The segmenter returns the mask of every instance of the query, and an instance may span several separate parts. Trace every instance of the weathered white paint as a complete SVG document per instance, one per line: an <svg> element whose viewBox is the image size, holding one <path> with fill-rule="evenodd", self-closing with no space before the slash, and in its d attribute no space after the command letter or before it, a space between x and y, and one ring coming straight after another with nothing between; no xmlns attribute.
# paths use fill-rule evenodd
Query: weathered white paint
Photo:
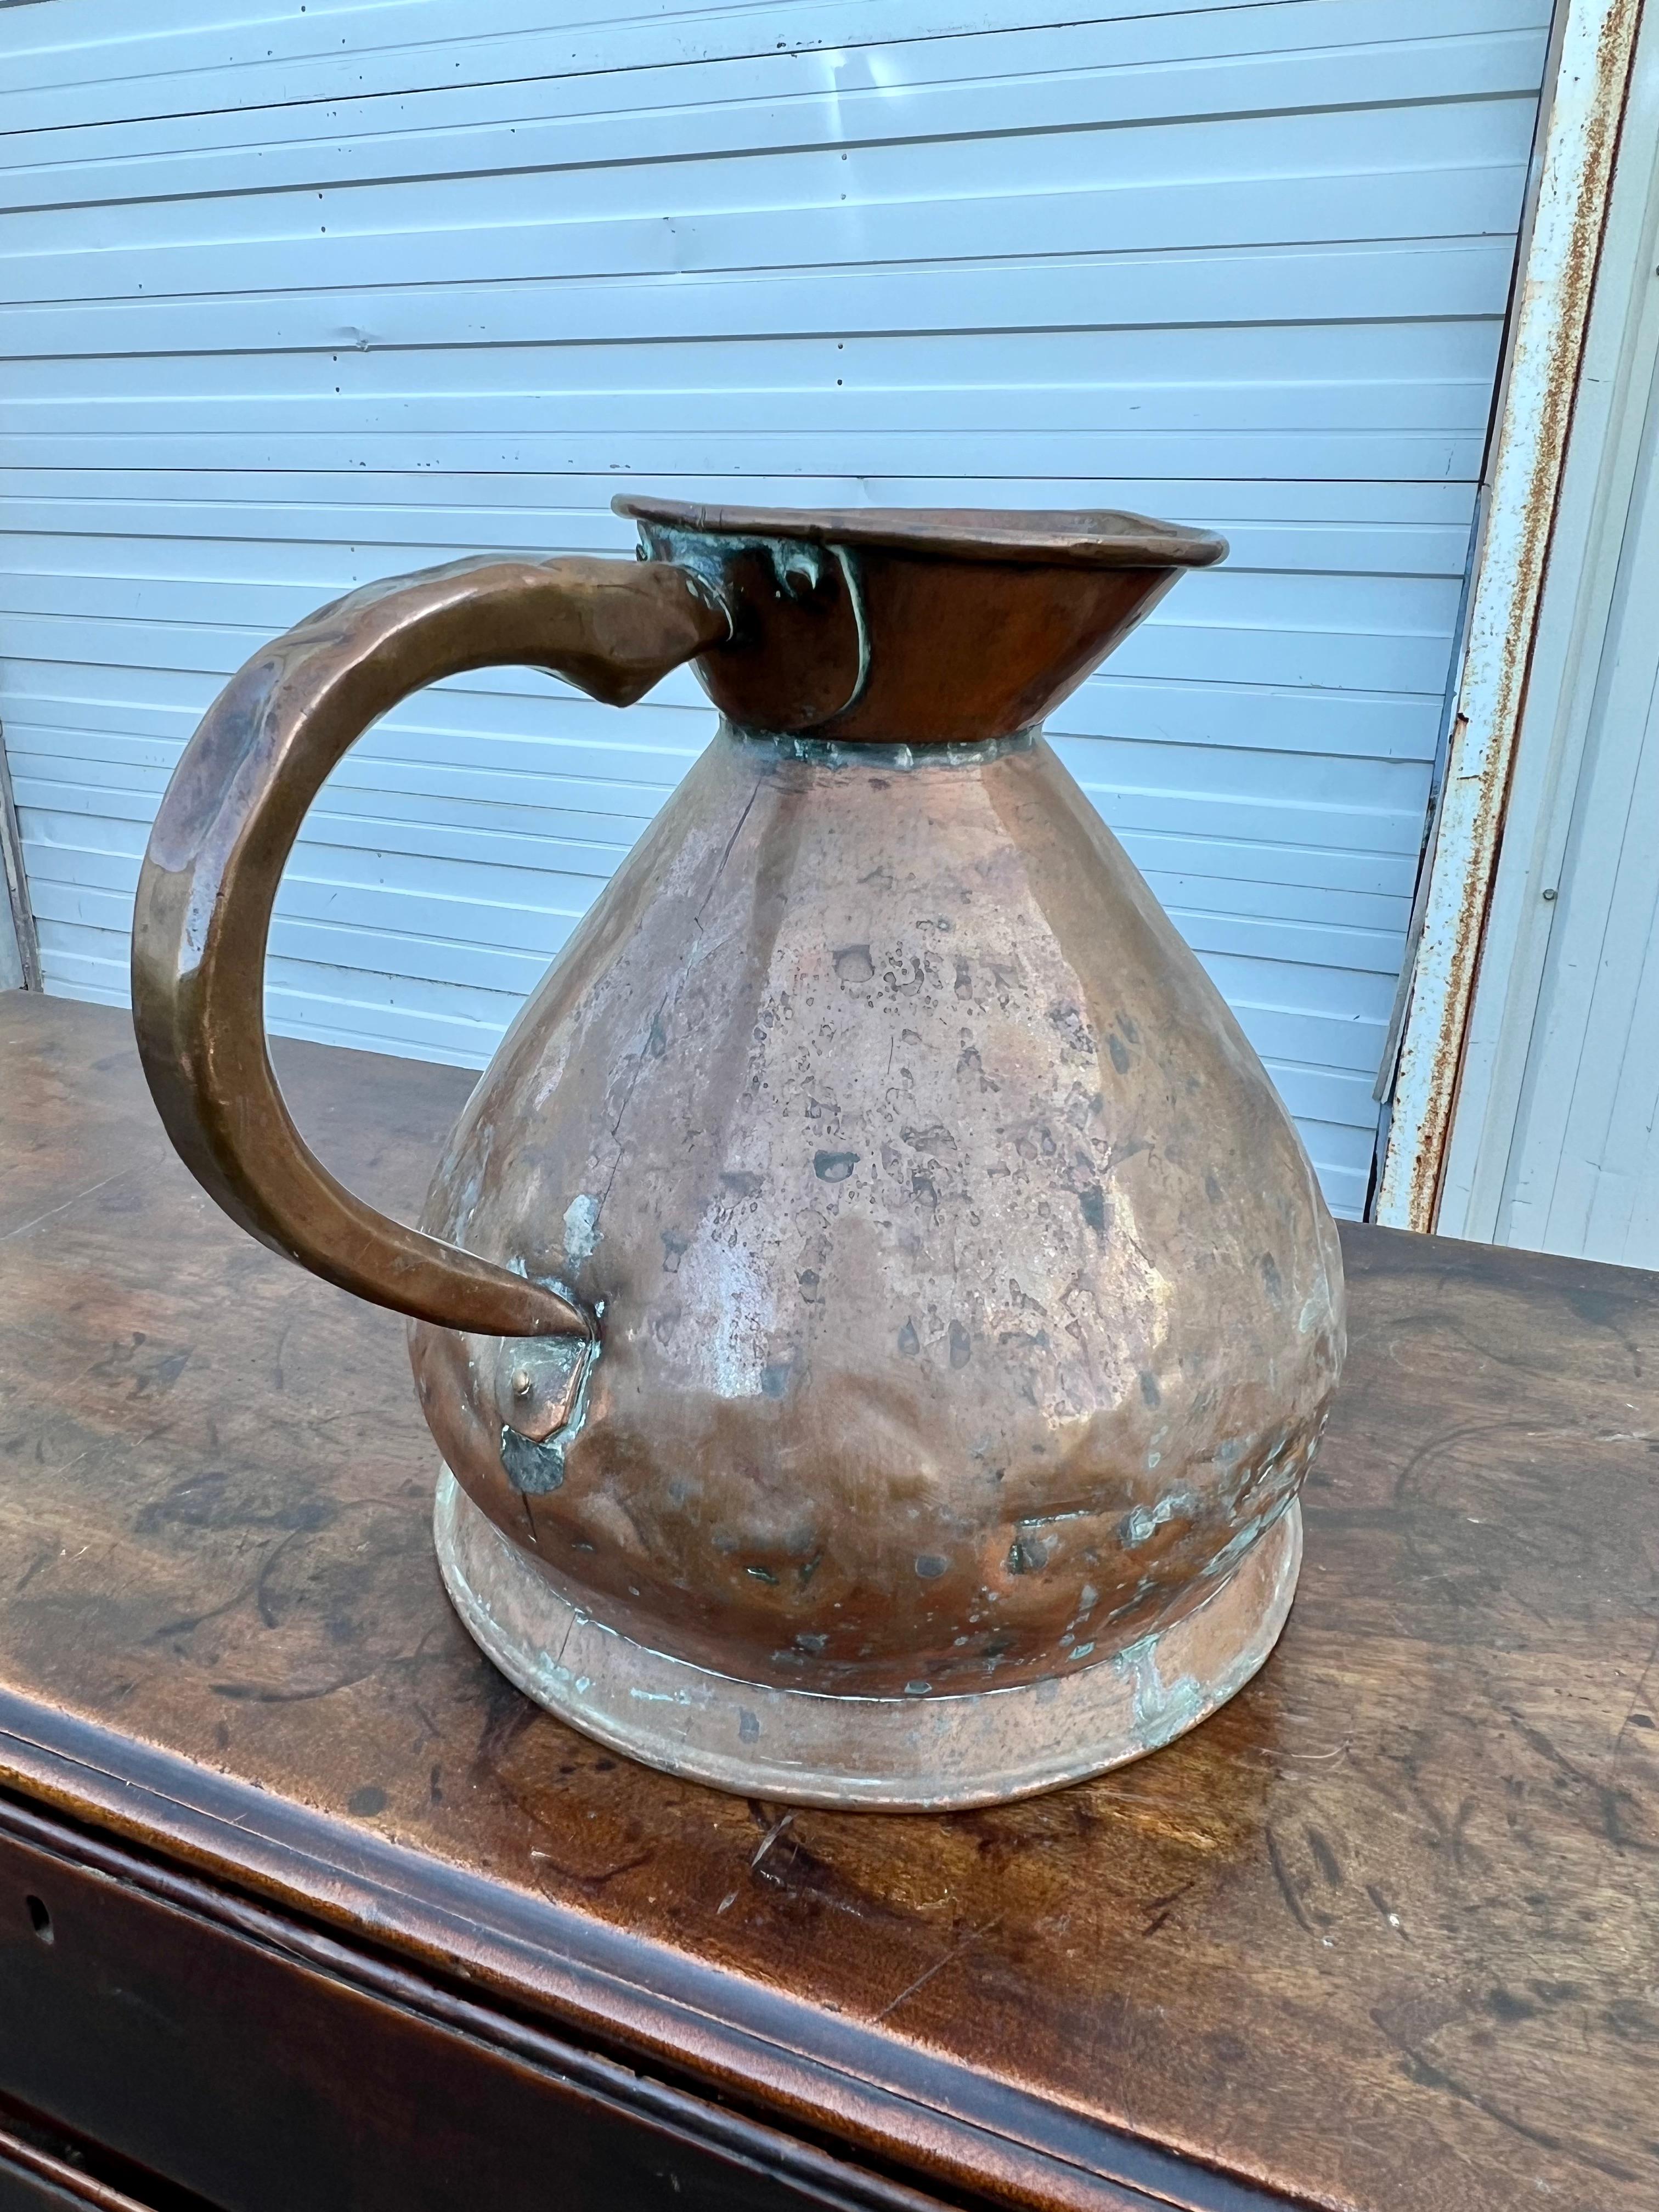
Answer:
<svg viewBox="0 0 1659 2212"><path fill-rule="evenodd" d="M1659 1266L1659 392L1649 382L1643 453L1561 878L1559 897L1496 1226L1500 1242L1633 1265Z"/></svg>
<svg viewBox="0 0 1659 2212"><path fill-rule="evenodd" d="M1640 0L1564 0L1534 215L1515 313L1506 386L1420 939L1394 1094L1389 1139L1376 1212L1378 1220L1424 1231L1435 1225L1438 1192L1553 527L1612 173L1640 13Z"/></svg>
<svg viewBox="0 0 1659 2212"><path fill-rule="evenodd" d="M7 357L0 365L0 685L51 988L120 1000L137 862L167 772L212 692L260 641L351 584L489 546L624 550L608 496L631 482L711 499L1132 506L1223 529L1235 550L1225 570L1191 580L1056 720L1058 744L1229 997L1298 1118L1334 1204L1359 1210L1374 1141L1371 1088L1403 944L1545 52L1548 0L1346 0L1197 6L1178 0L771 0L711 9L672 0L171 0L166 11L58 0L0 12ZM268 984L276 1027L389 1049L482 1062L519 1001L702 742L708 716L688 677L623 718L507 672L445 684L386 720L330 780L280 896Z"/></svg>
<svg viewBox="0 0 1659 2212"><path fill-rule="evenodd" d="M1524 1242L1516 1200L1522 1182L1540 1188L1540 1126L1530 1118L1540 1089L1573 1090L1576 1077L1556 1046L1540 1050L1553 1024L1540 1006L1579 957L1560 957L1559 945L1586 926L1585 896L1597 902L1628 842L1595 758L1608 727L1610 688L1626 689L1643 627L1629 622L1643 477L1651 470L1651 393L1659 356L1659 18L1650 11L1642 31L1632 74L1548 574L1545 584L1483 957L1469 1022L1437 1219L1446 1234ZM1576 878L1587 835L1575 822L1599 810L1589 883ZM1629 741L1642 720L1640 709L1613 742ZM1629 941L1610 949L1614 961L1636 951ZM1590 1057L1608 1054L1615 1040L1601 1038ZM1517 1135L1531 1159L1522 1176ZM1563 1233L1564 1216L1547 1233Z"/></svg>

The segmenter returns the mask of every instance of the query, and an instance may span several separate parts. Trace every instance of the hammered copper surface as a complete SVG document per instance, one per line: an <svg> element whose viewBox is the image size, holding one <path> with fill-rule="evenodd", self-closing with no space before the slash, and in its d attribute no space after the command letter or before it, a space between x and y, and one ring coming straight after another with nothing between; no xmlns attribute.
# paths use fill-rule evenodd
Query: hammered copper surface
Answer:
<svg viewBox="0 0 1659 2212"><path fill-rule="evenodd" d="M869 1699L935 1700L943 1772L964 1773L963 1735L981 1742L976 1796L1067 1780L1122 1755L1112 1724L1079 1723L1075 1753L1030 1777L1026 1711L1000 1695L1115 1664L1150 1680L1133 1740L1146 1749L1233 1691L1265 1654L1264 1612L1216 1599L1202 1680L1173 1666L1164 1639L1220 1589L1294 1500L1342 1360L1341 1275L1335 1236L1301 1144L1251 1048L1142 879L1033 726L1188 567L1219 557L1221 541L1129 516L750 515L639 502L646 564L493 564L354 594L255 659L210 713L169 789L139 890L134 991L146 1072L186 1161L238 1220L333 1280L408 1313L422 1404L457 1480L565 1601L611 1631L609 1703L643 1699L632 1644L706 1670L731 1737L719 1760L691 1761L666 1712L647 1755L712 1776L754 1735L743 1684L836 1698L844 1741L802 1790L872 1784ZM435 674L498 659L538 659L618 702L688 657L729 719L523 1009L461 1119L416 1235L362 1208L310 1157L282 1108L264 1052L259 981L270 896L309 796L369 714ZM552 1603L517 1675L571 1718L589 1717ZM941 1778L880 1802L941 1802ZM1120 1686L1100 1672L1097 1703L1115 1712Z"/></svg>
<svg viewBox="0 0 1659 2212"><path fill-rule="evenodd" d="M445 1468L439 1479L433 1529L445 1587L471 1634L509 1680L607 1747L727 1790L799 1805L882 1811L954 1811L1010 1802L1129 1763L1192 1727L1231 1698L1261 1667L1285 1627L1302 1559L1302 1519L1295 1500L1207 1596L1108 1667L1080 1665L1034 1686L959 1696L860 1697L848 1723L848 1699L710 1673L602 1626L590 1607L562 1601L523 1548L481 1513Z"/></svg>
<svg viewBox="0 0 1659 2212"><path fill-rule="evenodd" d="M605 1305L600 1358L557 1488L526 1495L502 1468L496 1343L417 1325L410 1334L423 1405L447 1462L483 1510L535 1555L560 1590L650 1647L759 1683L883 1697L1025 1682L1123 1649L1206 1595L1294 1495L1310 1458L1340 1359L1340 1258L1298 1139L1230 1013L1095 811L1043 743L969 766L825 764L724 735L713 743L532 999L464 1112L422 1219L428 1232Z"/></svg>

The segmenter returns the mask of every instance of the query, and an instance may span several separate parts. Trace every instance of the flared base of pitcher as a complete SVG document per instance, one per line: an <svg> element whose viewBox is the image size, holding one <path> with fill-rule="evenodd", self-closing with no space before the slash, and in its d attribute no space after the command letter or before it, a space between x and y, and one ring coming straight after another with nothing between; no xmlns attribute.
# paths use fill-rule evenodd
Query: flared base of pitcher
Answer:
<svg viewBox="0 0 1659 2212"><path fill-rule="evenodd" d="M1007 1802L1088 1778L1157 1749L1198 1723L1238 1692L1267 1658L1290 1611L1303 1552L1300 1508L1294 1502L1206 1601L1167 1629L1060 1677L979 1692L875 1698L823 1694L738 1680L645 1647L570 1607L471 1501L444 1467L434 1509L436 1551L446 1586L465 1626L494 1664L522 1691L588 1736L653 1768L745 1796L801 1805L892 1811L950 1810Z"/></svg>

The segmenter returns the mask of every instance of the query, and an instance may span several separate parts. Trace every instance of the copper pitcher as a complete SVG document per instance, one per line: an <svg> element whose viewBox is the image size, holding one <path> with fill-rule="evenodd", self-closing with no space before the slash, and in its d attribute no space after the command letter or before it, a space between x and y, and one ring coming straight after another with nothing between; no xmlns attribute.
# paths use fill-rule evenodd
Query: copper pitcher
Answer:
<svg viewBox="0 0 1659 2212"><path fill-rule="evenodd" d="M1042 720L1188 568L1221 558L1222 540L1127 514L749 511L629 498L640 560L482 558L352 592L253 657L207 714L162 801L137 892L134 1014L146 1075L173 1142L209 1193L252 1235L336 1284L407 1315L418 1395L443 1455L434 1523L442 1575L465 1626L521 1689L605 1744L675 1773L781 1802L920 1809L997 1802L1090 1775L1169 1741L1233 1695L1265 1660L1289 1611L1301 1555L1298 1500L1345 1350L1337 1237L1301 1143L1254 1050L1141 878L1039 733ZM619 706L690 660L722 715L718 732L523 1008L461 1115L416 1230L377 1215L309 1153L283 1104L263 1035L263 971L272 896L309 801L355 738L406 694L455 672L510 662L547 669Z"/></svg>

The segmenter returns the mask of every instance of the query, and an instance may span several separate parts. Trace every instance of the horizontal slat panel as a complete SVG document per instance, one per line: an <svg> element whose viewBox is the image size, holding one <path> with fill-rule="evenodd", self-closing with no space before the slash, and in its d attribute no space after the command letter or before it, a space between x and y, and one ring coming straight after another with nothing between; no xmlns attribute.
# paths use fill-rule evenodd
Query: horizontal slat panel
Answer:
<svg viewBox="0 0 1659 2212"><path fill-rule="evenodd" d="M19 434L61 435L74 416L91 404L100 435L175 435L181 426L215 434L258 405L272 435L465 434L481 404L509 422L556 406L565 435L592 434L623 398L641 434L786 428L806 400L833 409L835 431L977 429L999 395L1015 394L1043 411L1050 431L1461 430L1477 425L1492 374L1488 332L1451 323L1420 351L1338 325L1299 340L1299 377L1288 382L1272 358L1286 343L1282 331L1255 331L1249 343L1187 347L1141 331L1124 339L1109 381L1101 375L1100 348L1077 333L1054 333L1039 364L1006 336L963 337L945 385L926 342L793 340L758 346L674 346L642 362L637 349L607 347L447 351L425 349L319 356L140 357L125 364L118 396L101 362L46 360L0 363L0 396Z"/></svg>
<svg viewBox="0 0 1659 2212"><path fill-rule="evenodd" d="M882 0L799 0L781 26L773 0L741 0L725 9L684 0L617 9L550 0L494 0L486 22L463 0L314 0L300 9L251 0L230 15L217 0L173 0L165 21L135 26L124 0L57 0L49 15L26 20L8 46L17 128L86 128L82 114L64 127L49 124L40 94L49 88L124 82L129 96L114 127L143 132L141 84L152 89L188 70L198 97L161 118L164 128L185 111L215 121L258 108L263 64L302 54L343 65L348 82L329 96L349 101L354 124L373 132L362 111L384 110L389 129L406 126L407 99L425 60L428 92L463 105L525 87L531 79L487 66L519 40L555 38L575 29L600 40L603 76L644 59L655 21L658 51L646 64L666 72L693 63L726 93L779 81L742 75L788 47L796 64L852 76L862 58L880 50L884 78L896 71L895 46L908 52L913 70L965 78L969 87L1044 51L1043 34L1064 41L1076 70L1122 64L1128 57L1182 52L1225 63L1259 52L1290 54L1395 41L1403 47L1444 31L1436 0L1324 0L1316 11L1293 0L1272 0L1232 14L1223 33L1187 0L1105 0L1082 20L1050 0L913 0L898 9ZM1548 0L1459 0L1462 43L1547 28ZM614 108L615 88L591 83L567 47L552 79L560 102ZM234 65L245 98L217 111L203 97L203 70ZM363 64L377 48L398 50L399 91L378 92ZM1455 52L1441 52L1440 68L1455 68ZM853 51L814 54L830 42Z"/></svg>
<svg viewBox="0 0 1659 2212"><path fill-rule="evenodd" d="M581 112L587 87L567 75L532 91L519 86L476 96L465 122L451 94L404 103L404 118L425 127L389 135L305 131L292 116L280 143L244 114L242 131L259 149L257 169L246 167L247 145L196 143L188 169L122 160L118 136L100 133L77 169L63 142L14 142L7 165L23 188L19 194L20 248L57 236L81 169L95 173L96 195L118 226L132 210L159 211L155 244L243 221L271 195L314 230L353 204L350 195L372 192L375 210L403 228L439 189L458 195L441 219L465 218L468 188L506 176L528 180L532 196L556 175L568 181L556 207L564 220L596 209L619 220L645 204L630 140L648 126L653 160L675 160L686 173L677 206L686 212L740 201L775 210L808 199L914 198L919 184L987 189L987 170L972 155L988 136L1007 140L996 185L1072 190L1125 174L1140 186L1181 170L1169 155L1201 120L1221 173L1268 119L1275 125L1277 158L1267 174L1327 163L1338 172L1366 167L1365 156L1386 136L1386 157L1397 170L1511 156L1538 59L1534 33L1467 36L1439 55L1446 107L1414 104L1391 126L1382 118L1399 89L1418 90L1430 50L1407 42L1194 59L1190 49L1224 18L1113 27L1118 66L1091 65L1087 49L1105 50L1107 33L1056 33L1018 42L1024 68L1006 68L1014 58L1005 39L977 47L908 44L887 50L878 84L838 67L839 58L791 64L786 86L775 61L733 71L704 67L616 81L597 114ZM240 218L230 196L258 194ZM1317 10L1279 11L1306 25Z"/></svg>
<svg viewBox="0 0 1659 2212"><path fill-rule="evenodd" d="M6 568L98 574L82 540L106 539L96 558L112 574L179 574L199 546L213 574L288 579L296 556L324 589L343 588L373 562L377 569L489 548L627 553L631 528L608 509L614 478L595 486L579 477L376 477L370 497L351 498L362 479L295 472L283 478L284 500L258 494L246 477L145 471L146 497L137 498L125 472L78 472L68 490L57 472L17 470L0 524L0 560ZM1199 483L1186 487L1194 509L1229 537L1229 570L1263 568L1293 574L1461 575L1467 553L1469 502L1465 486L1290 483ZM1072 483L981 479L981 488L997 505L1065 506L1076 494ZM870 483L872 504L923 505L934 487L920 479ZM770 489L752 481L696 479L683 484L687 495L713 502ZM1128 507L1142 506L1167 486L1120 479L1115 491ZM819 497L816 484L793 479L788 489L810 501Z"/></svg>
<svg viewBox="0 0 1659 2212"><path fill-rule="evenodd" d="M1403 946L1547 30L1542 0L1285 0L1194 9L1187 0L1103 0L1079 21L1048 0L768 0L721 7L602 0L177 0L149 21L109 0L0 10L0 158L12 211L0 247L8 343L0 371L0 695L50 987L119 1000L131 897L149 817L190 729L227 675L265 638L355 584L488 548L624 552L611 494L634 483L700 499L806 504L1121 505L1223 530L1234 545L1226 569L1191 578L1056 714L1050 734L1233 1005L1298 1117L1334 1203L1363 1204L1375 1132L1370 1089ZM684 672L625 719L521 670L453 681L389 715L335 772L301 839L280 899L268 985L276 1026L480 1064L521 997L707 738L708 708Z"/></svg>
<svg viewBox="0 0 1659 2212"><path fill-rule="evenodd" d="M1293 472L1334 479L1358 465L1374 477L1404 479L1469 473L1478 466L1482 439L1475 432L1085 433L990 430L858 434L824 425L799 434L631 434L628 447L638 469L649 472L654 453L666 470L672 455L701 471L785 473L794 462L806 473L853 475L854 453L868 453L872 465L890 471L906 459L956 483L955 461L970 476L1012 465L1049 475L1069 463L1096 481L1160 471L1172 485L1187 469L1209 476L1230 460L1243 474ZM341 469L410 466L424 453L434 469L595 468L615 443L594 434L267 434L255 431L143 435L130 441L95 429L64 434L0 431L0 467L108 467L133 443L163 466L223 466L240 451L253 470L280 471L302 454Z"/></svg>
<svg viewBox="0 0 1659 2212"><path fill-rule="evenodd" d="M477 278L494 282L542 273L550 258L573 275L650 274L914 259L918 213L926 212L927 259L1099 251L1109 213L1115 252L1173 246L1476 235L1502 228L1507 179L1528 147L1526 102L1507 99L1406 111L1366 108L1056 132L1048 125L1006 140L994 165L975 140L916 139L680 160L672 216L664 217L657 163L596 161L590 170L533 169L519 175L510 222L501 222L502 178L495 174L248 191L246 179L201 198L105 202L98 234L89 238L74 204L15 211L0 245L0 289L17 300L84 299L124 293L238 289L234 253L255 246L275 285L308 263L335 284L447 280L465 252L479 254ZM1381 161L1394 165L1388 203L1380 202L1373 178ZM1206 179L1193 176L1200 131ZM1350 96L1365 96L1356 69Z"/></svg>
<svg viewBox="0 0 1659 2212"><path fill-rule="evenodd" d="M198 118L185 148L166 123L10 136L0 149L12 205L45 210L77 204L90 182L108 206L204 198L248 186L248 155L261 192L313 192L434 176L541 176L615 164L623 131L648 118L656 158L684 161L822 149L848 156L916 138L964 143L1030 130L1055 133L1188 124L1197 118L1241 124L1261 114L1373 113L1399 90L1420 90L1423 57L1405 42L1300 52L1203 56L1216 19L1197 13L1110 26L1072 26L1049 40L1020 41L1024 68L1013 74L1006 39L889 49L879 88L849 82L833 60L793 62L787 92L771 61L635 77L619 109L615 86L566 74L544 82L433 91L415 102L366 98L331 105L307 131L298 118L286 143L274 140L257 108ZM1538 31L1470 34L1439 53L1443 99L1458 97L1471 116L1455 143L1465 154L1510 149L1516 120L1505 106L1524 106L1538 76ZM1322 0L1323 24L1373 30L1425 9ZM1395 162L1448 144L1443 118L1413 114L1389 142ZM1306 5L1255 7L1246 19L1262 34L1310 18ZM1115 48L1124 57L1115 64L1091 59Z"/></svg>
<svg viewBox="0 0 1659 2212"><path fill-rule="evenodd" d="M1107 26L1132 42L1142 21L1188 14L1190 0L1124 0L1093 6L1085 24L1046 0L793 0L787 13L763 0L726 9L670 6L568 9L551 0L521 9L531 19L508 30L502 21L510 0L494 0L489 23L481 28L475 10L408 0L402 13L390 7L308 9L284 19L255 5L197 30L157 25L133 37L129 22L101 38L91 25L76 35L76 0L59 0L50 38L32 26L18 33L12 82L21 98L7 122L38 133L140 117L207 116L263 106L358 100L381 87L396 95L620 75L787 53L798 67L826 46L825 63L858 86L863 75L848 48L878 49L888 64L893 47L989 33L1009 49L1008 33L1023 30L1040 52L1054 37ZM1261 32L1268 49L1380 40L1376 9L1324 2L1319 9L1278 7ZM1467 0L1471 37L1546 29L1543 0L1507 7ZM1401 7L1401 41L1414 43L1435 30L1420 3ZM1253 44L1244 10L1215 9L1212 16L1244 15L1244 27L1210 35L1223 54ZM978 55L969 60L969 76L996 73L997 61ZM1445 69L1444 46L1431 59Z"/></svg>
<svg viewBox="0 0 1659 2212"><path fill-rule="evenodd" d="M1109 232L1097 256L808 270L687 274L633 279L559 277L556 293L544 283L440 284L422 275L402 286L341 292L314 256L306 283L273 289L262 259L242 266L243 287L231 296L68 301L8 309L8 349L68 359L79 353L219 352L356 351L448 342L472 345L744 339L904 331L951 336L978 330L1088 331L1358 322L1369 327L1502 315L1513 264L1513 240L1441 238L1407 246L1384 240L1319 246L1267 244L1218 252L1198 250L1139 258L1116 252Z"/></svg>

